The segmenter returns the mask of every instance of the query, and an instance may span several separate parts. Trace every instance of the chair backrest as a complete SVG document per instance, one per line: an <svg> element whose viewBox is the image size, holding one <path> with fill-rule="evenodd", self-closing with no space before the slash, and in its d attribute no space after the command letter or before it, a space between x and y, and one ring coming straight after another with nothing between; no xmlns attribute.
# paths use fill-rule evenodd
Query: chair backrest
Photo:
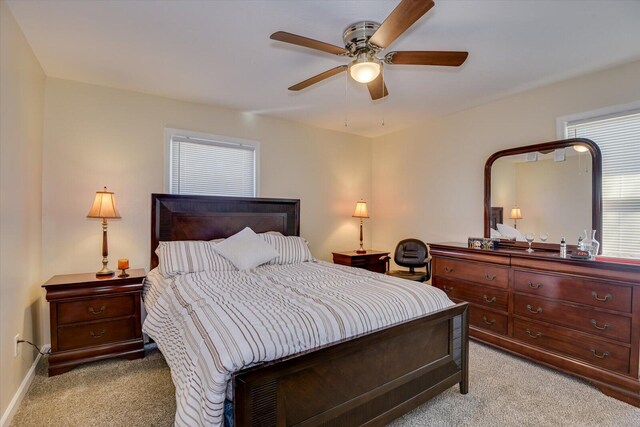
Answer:
<svg viewBox="0 0 640 427"><path fill-rule="evenodd" d="M428 256L428 249L425 243L417 239L405 239L400 241L395 249L394 260L396 264L404 267L408 267L412 269L426 266L425 258Z"/></svg>

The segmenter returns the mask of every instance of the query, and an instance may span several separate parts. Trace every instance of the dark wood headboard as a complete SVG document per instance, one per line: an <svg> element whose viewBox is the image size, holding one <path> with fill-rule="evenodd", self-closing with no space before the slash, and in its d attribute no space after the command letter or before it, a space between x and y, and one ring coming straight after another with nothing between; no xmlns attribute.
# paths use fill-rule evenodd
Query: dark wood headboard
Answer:
<svg viewBox="0 0 640 427"><path fill-rule="evenodd" d="M256 232L277 231L285 235L300 235L300 199L250 198L161 194L152 194L151 213L151 252L150 265L152 269L159 265L155 251L160 241L193 240L209 240L228 237L248 226Z"/></svg>
<svg viewBox="0 0 640 427"><path fill-rule="evenodd" d="M497 231L497 224L503 224L503 207L491 207L490 226L490 227Z"/></svg>

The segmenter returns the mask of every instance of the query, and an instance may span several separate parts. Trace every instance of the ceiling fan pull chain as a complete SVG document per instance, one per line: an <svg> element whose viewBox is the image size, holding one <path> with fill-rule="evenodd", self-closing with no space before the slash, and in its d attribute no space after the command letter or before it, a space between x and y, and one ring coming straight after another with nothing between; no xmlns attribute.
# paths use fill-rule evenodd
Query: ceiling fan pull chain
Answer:
<svg viewBox="0 0 640 427"><path fill-rule="evenodd" d="M344 126L348 128L348 99L347 95L348 91L348 73L345 73L345 107L344 122Z"/></svg>
<svg viewBox="0 0 640 427"><path fill-rule="evenodd" d="M385 87L385 75L384 77L385 72L385 68L381 63L381 73L382 77L381 82L382 88L382 92L384 95ZM384 127L385 125L385 105L386 101L383 97L382 104L382 115L381 126Z"/></svg>

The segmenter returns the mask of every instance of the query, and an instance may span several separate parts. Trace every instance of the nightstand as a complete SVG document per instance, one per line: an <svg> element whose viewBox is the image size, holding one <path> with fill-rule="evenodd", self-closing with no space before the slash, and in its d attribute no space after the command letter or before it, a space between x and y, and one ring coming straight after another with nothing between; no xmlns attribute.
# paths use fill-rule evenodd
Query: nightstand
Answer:
<svg viewBox="0 0 640 427"><path fill-rule="evenodd" d="M333 262L337 264L361 268L371 271L381 273L385 273L386 267L384 257L388 256L390 252L371 250L367 250L366 254L359 254L355 251L333 252Z"/></svg>
<svg viewBox="0 0 640 427"><path fill-rule="evenodd" d="M56 375L66 372L83 363L115 357L134 359L144 357L144 347L141 326L141 295L145 273L145 269L130 269L128 278L120 278L116 275L98 279L94 273L58 275L48 280L43 286L46 290L46 298L50 305L51 354L49 358L49 376Z"/></svg>

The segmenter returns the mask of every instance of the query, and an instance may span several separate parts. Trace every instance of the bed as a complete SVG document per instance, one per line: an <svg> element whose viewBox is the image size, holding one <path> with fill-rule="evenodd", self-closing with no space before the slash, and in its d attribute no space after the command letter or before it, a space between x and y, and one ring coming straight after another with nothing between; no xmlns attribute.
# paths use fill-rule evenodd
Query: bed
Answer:
<svg viewBox="0 0 640 427"><path fill-rule="evenodd" d="M322 345L234 372L230 378L229 398L233 403L233 418L235 426L334 425L383 425L458 383L461 393L466 394L468 390L468 334L467 303L461 303L395 324ZM300 201L290 199L241 198L152 194L151 269L159 266L155 250L161 242L198 240L205 241L229 237L248 226L257 233L278 232L286 236L298 236L300 228ZM312 267L319 271L340 268L355 279L356 269L319 263ZM356 273L368 280L385 277L363 270ZM191 375L191 372L174 372L172 366L172 376ZM176 416L176 424L193 424ZM196 298L193 305L202 301Z"/></svg>

